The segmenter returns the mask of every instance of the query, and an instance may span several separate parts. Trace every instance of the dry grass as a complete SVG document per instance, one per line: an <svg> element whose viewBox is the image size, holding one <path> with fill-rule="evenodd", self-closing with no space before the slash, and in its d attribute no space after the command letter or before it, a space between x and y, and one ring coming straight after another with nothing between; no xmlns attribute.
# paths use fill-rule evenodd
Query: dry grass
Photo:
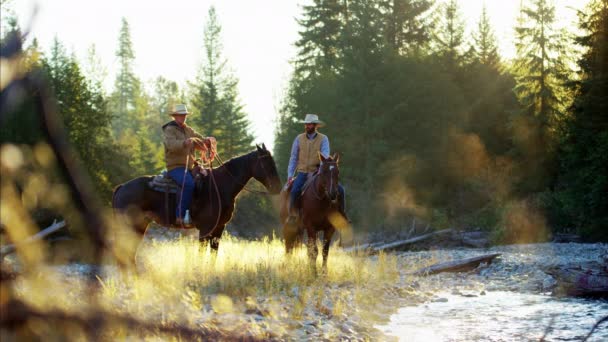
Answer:
<svg viewBox="0 0 608 342"><path fill-rule="evenodd" d="M138 256L138 263L143 272L121 272L114 266L105 266L103 276L97 276L96 282L100 285L96 300L90 298L90 282L83 276L72 271L78 266L44 266L26 274L14 283L16 296L40 311L58 310L85 315L96 310L118 315L128 315L145 321L169 325L177 323L190 327L222 331L228 336L246 336L256 338L290 339L299 336L316 336L320 338L338 338L346 336L356 336L361 339L374 338L373 323L384 316L382 312L370 314L387 303L383 299L400 277L396 257L383 254L374 258L344 253L341 249L331 247L328 271L316 277L310 271L305 248L297 248L291 256L285 256L283 241L277 238L251 242L228 237L223 239L217 257L193 239L186 238L165 242L153 241L142 246ZM104 328L104 339L121 339L129 337L171 339L170 335L146 333L115 324ZM57 332L49 321L30 327L38 337ZM82 331L65 334L71 337L84 336Z"/></svg>

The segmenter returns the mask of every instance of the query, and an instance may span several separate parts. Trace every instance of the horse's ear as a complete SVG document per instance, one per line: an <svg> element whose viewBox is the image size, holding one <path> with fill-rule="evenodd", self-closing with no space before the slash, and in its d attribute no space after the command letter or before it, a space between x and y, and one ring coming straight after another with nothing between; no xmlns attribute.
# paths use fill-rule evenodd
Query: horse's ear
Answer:
<svg viewBox="0 0 608 342"><path fill-rule="evenodd" d="M265 143L263 143L262 146L263 150L266 151L267 151L267 149L265 145Z"/></svg>
<svg viewBox="0 0 608 342"><path fill-rule="evenodd" d="M257 143L256 146L257 151L261 151L261 149L259 145Z"/></svg>
<svg viewBox="0 0 608 342"><path fill-rule="evenodd" d="M322 154L320 151L317 151L319 159L322 162L324 162L326 159Z"/></svg>
<svg viewBox="0 0 608 342"><path fill-rule="evenodd" d="M335 162L336 163L340 162L339 161L340 157L339 153L336 152L333 157L333 159Z"/></svg>

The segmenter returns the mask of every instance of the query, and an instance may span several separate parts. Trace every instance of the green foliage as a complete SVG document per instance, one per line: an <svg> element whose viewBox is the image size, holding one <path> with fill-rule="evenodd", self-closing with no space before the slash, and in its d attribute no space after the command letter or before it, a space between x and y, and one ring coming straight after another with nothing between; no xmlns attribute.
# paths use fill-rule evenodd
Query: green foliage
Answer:
<svg viewBox="0 0 608 342"><path fill-rule="evenodd" d="M343 23L347 21L351 10L348 3L337 0L313 0L313 4L303 6L304 15L302 19L298 20L299 24L305 29L300 32L300 38L296 43L299 53L295 63L296 72L303 75L314 75L320 72L325 72L331 70L337 71L338 66L337 62L340 55L340 35Z"/></svg>
<svg viewBox="0 0 608 342"><path fill-rule="evenodd" d="M383 13L385 25L384 31L387 42L392 49L399 54L412 56L413 57L421 56L430 40L429 20L422 17L429 11L433 3L431 0L385 0L379 2Z"/></svg>
<svg viewBox="0 0 608 342"><path fill-rule="evenodd" d="M514 118L515 126L522 125L527 127L526 132L515 137L517 151L526 159L530 166L529 172L538 175L521 186L528 191L537 191L550 184L555 176L555 166L553 154L555 148L557 123L562 119L568 100L564 88L564 82L567 76L566 55L567 50L566 35L556 28L555 6L546 0L531 0L531 7L525 6L521 9L521 16L516 31L516 40L517 58L514 65L517 83L514 89L523 108L521 113Z"/></svg>
<svg viewBox="0 0 608 342"><path fill-rule="evenodd" d="M565 134L560 144L560 171L557 185L553 197L555 205L553 206L554 224L563 229L575 228L588 239L608 241L608 233L606 229L608 222L608 177L606 173L608 165L608 83L608 2L604 0L590 2L587 12L580 15L580 26L585 34L577 38L577 43L588 48L578 63L581 69L580 80L572 83L576 98L570 109L572 114L564 124Z"/></svg>
<svg viewBox="0 0 608 342"><path fill-rule="evenodd" d="M108 174L107 162L111 158L121 158L111 137L110 130L111 117L106 110L106 103L103 95L90 85L84 76L77 62L73 56L68 56L60 42L56 39L51 48L49 56L42 58L42 68L46 74L55 95L60 113L69 135L70 141L78 152L98 189L102 191L105 196L109 196L114 185L113 180Z"/></svg>
<svg viewBox="0 0 608 342"><path fill-rule="evenodd" d="M215 7L210 7L204 31L204 46L205 58L201 66L201 70L193 87L191 101L197 112L194 124L205 136L214 136L218 142L218 153L224 160L251 151L253 143L253 137L249 131L249 122L238 97L238 81L226 66L226 61L222 54L221 27L216 14Z"/></svg>
<svg viewBox="0 0 608 342"><path fill-rule="evenodd" d="M442 65L448 73L454 74L459 66L463 63L464 51L463 52L464 38L464 23L457 0L449 0L449 2L445 3L438 7L437 19L438 23L436 32L434 34L434 38L435 52L439 57Z"/></svg>
<svg viewBox="0 0 608 342"><path fill-rule="evenodd" d="M473 38L475 43L472 48L472 52L474 59L480 63L493 69L498 69L500 65L500 57L497 50L497 43L496 38L490 23L490 19L487 14L485 3L484 5L478 26Z"/></svg>

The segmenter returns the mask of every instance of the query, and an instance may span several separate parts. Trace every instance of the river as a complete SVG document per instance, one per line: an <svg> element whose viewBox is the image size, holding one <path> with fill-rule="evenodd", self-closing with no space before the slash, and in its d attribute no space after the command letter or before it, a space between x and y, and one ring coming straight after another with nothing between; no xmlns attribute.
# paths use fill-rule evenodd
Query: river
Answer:
<svg viewBox="0 0 608 342"><path fill-rule="evenodd" d="M588 334L592 326L601 318L608 316L608 299L559 298L551 296L551 290L555 285L555 279L542 271L551 266L591 261L605 262L608 251L607 244L536 244L534 245L502 246L484 250L466 249L403 253L400 257L404 263L427 259L439 262L491 253L503 253L495 263L469 273L451 274L446 273L413 280L416 288L434 293L425 303L401 308L391 316L388 323L376 326L382 333L404 341L538 341L542 338L547 341L580 341ZM603 322L588 341L608 341L608 322Z"/></svg>

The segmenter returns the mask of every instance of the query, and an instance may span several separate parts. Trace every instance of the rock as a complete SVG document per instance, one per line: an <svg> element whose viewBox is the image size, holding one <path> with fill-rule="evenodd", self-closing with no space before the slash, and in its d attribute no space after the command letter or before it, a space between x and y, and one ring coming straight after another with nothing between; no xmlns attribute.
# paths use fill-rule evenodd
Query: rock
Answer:
<svg viewBox="0 0 608 342"><path fill-rule="evenodd" d="M448 299L446 298L440 297L442 298L438 298L431 301L433 302L440 303L448 302Z"/></svg>

